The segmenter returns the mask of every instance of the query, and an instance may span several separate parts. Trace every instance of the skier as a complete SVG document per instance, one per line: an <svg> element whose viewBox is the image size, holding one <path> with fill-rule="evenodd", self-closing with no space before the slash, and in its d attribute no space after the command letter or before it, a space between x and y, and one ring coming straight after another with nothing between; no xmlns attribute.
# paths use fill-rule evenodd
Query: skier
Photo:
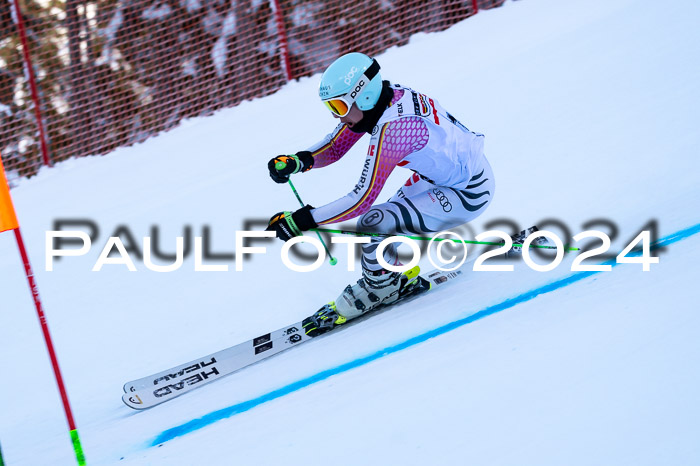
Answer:
<svg viewBox="0 0 700 466"><path fill-rule="evenodd" d="M318 208L308 205L294 212L281 212L271 217L267 229L284 241L318 226L360 217L357 226L358 231L398 234L424 234L442 231L473 220L485 211L493 198L495 185L492 170L483 152L484 135L469 130L432 98L406 87L381 80L377 61L361 53L349 53L335 60L322 75L319 90L321 100L340 123L325 139L305 151L274 157L268 164L271 178L278 183L288 182L290 175L324 167L338 161L366 133L371 135L368 150L358 183L346 196ZM304 321L305 332L313 337L375 308L392 303L429 286L427 281L418 276L418 266L403 273L387 271L378 263L376 253L381 237L373 237L371 243L362 245L362 277L355 285L349 286L337 298ZM403 186L386 203L374 204L388 176L396 166L408 168L414 172ZM399 264L393 243L383 252L387 264Z"/></svg>

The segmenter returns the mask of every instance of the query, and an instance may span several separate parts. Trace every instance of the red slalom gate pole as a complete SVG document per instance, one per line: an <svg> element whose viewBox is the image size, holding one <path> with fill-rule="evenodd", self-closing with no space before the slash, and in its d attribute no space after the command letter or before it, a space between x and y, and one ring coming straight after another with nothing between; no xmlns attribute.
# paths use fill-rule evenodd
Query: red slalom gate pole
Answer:
<svg viewBox="0 0 700 466"><path fill-rule="evenodd" d="M69 427L69 432L78 464L82 466L86 464L84 455L76 426L58 362L49 330L46 318L39 295L38 289L32 268L30 263L19 227L14 230L18 247L20 251L30 289L34 302L44 338L51 362Z"/></svg>
<svg viewBox="0 0 700 466"><path fill-rule="evenodd" d="M3 165L0 159L0 232L13 230L20 253L41 328L49 355L60 394L70 432L70 436L77 461L79 466L87 465L85 459L78 433L54 348L42 304L40 299L37 285L21 233L5 176Z"/></svg>

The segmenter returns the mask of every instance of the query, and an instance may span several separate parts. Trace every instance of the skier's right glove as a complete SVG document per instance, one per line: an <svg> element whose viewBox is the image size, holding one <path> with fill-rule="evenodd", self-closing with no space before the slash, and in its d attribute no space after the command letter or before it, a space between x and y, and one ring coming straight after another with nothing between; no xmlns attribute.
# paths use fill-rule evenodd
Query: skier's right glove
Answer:
<svg viewBox="0 0 700 466"><path fill-rule="evenodd" d="M310 151L302 151L292 155L280 155L270 160L268 166L271 178L277 183L286 183L289 179L290 175L295 173L308 171L313 167L314 159Z"/></svg>
<svg viewBox="0 0 700 466"><path fill-rule="evenodd" d="M318 227L311 214L312 206L307 205L293 213L289 212L280 212L274 215L270 220L266 231L274 231L277 237L283 241L287 241L293 237L302 235L303 231Z"/></svg>

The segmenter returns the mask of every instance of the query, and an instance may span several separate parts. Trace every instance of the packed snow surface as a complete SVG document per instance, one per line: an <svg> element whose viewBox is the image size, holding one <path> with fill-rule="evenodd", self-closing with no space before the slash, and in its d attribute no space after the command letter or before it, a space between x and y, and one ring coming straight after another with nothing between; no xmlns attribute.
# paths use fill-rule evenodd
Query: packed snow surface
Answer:
<svg viewBox="0 0 700 466"><path fill-rule="evenodd" d="M280 261L281 242L266 242L267 253L247 260L239 273L232 258L206 263L229 266L228 272L196 272L192 253L176 272L157 273L134 256L135 273L113 263L91 272L108 237L121 228L139 244L144 236L158 236L160 250L174 252L176 236L202 236L208 226L211 252L233 254L236 230L257 229L274 213L299 206L288 186L271 183L265 163L273 155L303 150L332 130L335 122L316 98L319 75L293 82L274 95L194 120L141 144L105 156L69 160L21 182L12 192L89 465L369 464L582 465L700 465L700 318L695 291L699 277L700 167L700 2L685 0L661 3L649 0L526 0L481 13L443 32L415 35L408 45L379 55L383 77L431 95L469 127L486 134L486 152L496 174L497 192L492 206L464 232L475 234L493 228L508 230L507 224L486 225L507 218L523 228L553 218L575 233L594 228L613 236L612 252L620 252L638 232L656 222L659 238L671 238L648 273L639 264L619 264L610 271L572 279L570 255L553 271L540 273L518 263L514 272L472 272L468 262L462 281L311 342L155 408L137 413L121 403L122 384L295 322L337 296L359 273L348 271L345 249L335 248L340 264L303 274L290 271ZM0 388L0 446L7 466L75 464L66 422L12 233L0 234L0 363L5 373ZM304 201L319 206L346 194L359 177L367 143L363 139L340 163L293 178ZM66 219L90 219L100 228L88 255L57 260L51 273L45 269L45 232ZM411 173L397 169L379 199L387 199ZM249 409L215 414L255 399ZM375 356L348 369L346 364ZM546 229L563 234L552 222Z"/></svg>

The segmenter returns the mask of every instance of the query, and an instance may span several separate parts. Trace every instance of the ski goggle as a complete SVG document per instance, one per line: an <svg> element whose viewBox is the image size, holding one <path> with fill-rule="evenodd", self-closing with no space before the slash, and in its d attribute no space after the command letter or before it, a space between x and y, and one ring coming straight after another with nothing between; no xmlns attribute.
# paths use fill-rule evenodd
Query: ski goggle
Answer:
<svg viewBox="0 0 700 466"><path fill-rule="evenodd" d="M347 115L355 102L361 93L364 87L378 74L380 67L377 61L373 60L371 64L360 78L355 86L353 90L344 95L322 100L325 106L334 114L339 117L343 117Z"/></svg>
<svg viewBox="0 0 700 466"><path fill-rule="evenodd" d="M328 109L334 114L339 117L343 117L348 114L355 100L353 99L348 101L345 96L337 97L327 100L322 101Z"/></svg>

